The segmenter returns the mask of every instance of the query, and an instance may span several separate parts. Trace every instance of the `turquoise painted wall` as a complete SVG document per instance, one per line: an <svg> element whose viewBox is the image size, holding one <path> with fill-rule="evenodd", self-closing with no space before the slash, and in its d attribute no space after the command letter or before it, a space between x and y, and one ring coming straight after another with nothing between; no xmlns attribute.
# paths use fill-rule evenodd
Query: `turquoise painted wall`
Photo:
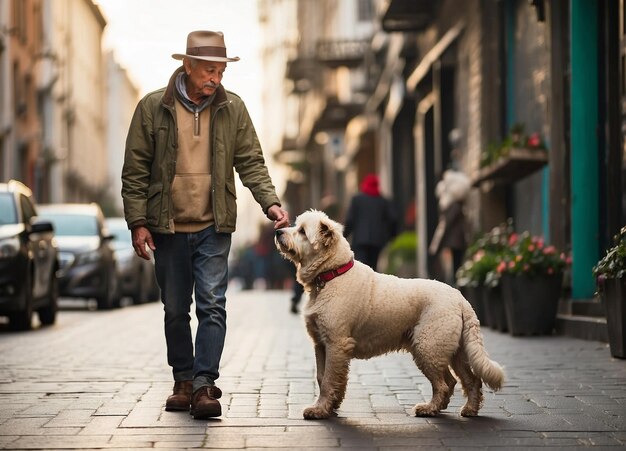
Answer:
<svg viewBox="0 0 626 451"><path fill-rule="evenodd" d="M598 6L596 0L570 0L571 47L571 214L572 272L572 299L592 298L595 288L595 283L591 271L599 256L599 210L598 199L599 193L598 128L599 124L598 99Z"/></svg>

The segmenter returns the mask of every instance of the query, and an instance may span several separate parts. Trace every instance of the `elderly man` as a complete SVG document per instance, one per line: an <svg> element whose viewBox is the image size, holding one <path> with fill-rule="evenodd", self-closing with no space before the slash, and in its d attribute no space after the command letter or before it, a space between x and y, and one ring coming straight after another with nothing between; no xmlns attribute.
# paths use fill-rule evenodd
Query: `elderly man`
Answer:
<svg viewBox="0 0 626 451"><path fill-rule="evenodd" d="M165 314L165 332L168 362L173 372L174 388L165 405L167 411L188 410L197 419L221 416L220 389L214 384L219 376L219 365L226 335L226 313L227 263L237 215L234 170L277 229L289 225L289 214L282 208L269 175L255 130L243 101L236 94L225 90L221 83L228 62L238 61L239 57L228 57L222 32L194 31L188 35L186 53L171 55L184 63L174 73L166 87L148 94L138 104L128 131L122 177L122 192L125 214L137 255L150 259L146 246L154 252L156 275L161 291ZM195 296L198 324L194 348L190 324L192 292Z"/></svg>

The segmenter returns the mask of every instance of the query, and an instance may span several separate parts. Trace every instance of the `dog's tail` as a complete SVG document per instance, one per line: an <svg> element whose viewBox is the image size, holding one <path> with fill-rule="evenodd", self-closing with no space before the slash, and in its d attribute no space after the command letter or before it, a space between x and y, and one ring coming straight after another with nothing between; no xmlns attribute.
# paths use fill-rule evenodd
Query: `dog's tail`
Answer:
<svg viewBox="0 0 626 451"><path fill-rule="evenodd" d="M485 382L492 390L497 391L501 388L504 382L504 372L501 366L496 362L490 359L483 345L483 338L480 329L480 323L474 311L468 301L464 300L463 305L463 323L462 340L464 349L473 372Z"/></svg>

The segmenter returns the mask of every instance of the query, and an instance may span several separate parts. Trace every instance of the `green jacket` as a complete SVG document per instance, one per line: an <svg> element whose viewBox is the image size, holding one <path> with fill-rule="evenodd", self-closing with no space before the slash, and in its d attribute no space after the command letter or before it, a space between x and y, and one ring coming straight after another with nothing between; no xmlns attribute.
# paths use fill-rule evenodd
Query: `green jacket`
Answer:
<svg viewBox="0 0 626 451"><path fill-rule="evenodd" d="M133 116L126 141L125 156L122 172L122 192L125 218L130 228L142 225L157 233L174 233L173 211L171 189L176 171L177 147L177 130L174 92L175 88L174 81L182 67L173 74L167 87L148 94L139 102ZM216 232L231 233L235 231L237 214L234 169L266 214L271 205L280 204L266 166L259 141L245 105L239 97L220 86L210 107L211 119L212 203Z"/></svg>

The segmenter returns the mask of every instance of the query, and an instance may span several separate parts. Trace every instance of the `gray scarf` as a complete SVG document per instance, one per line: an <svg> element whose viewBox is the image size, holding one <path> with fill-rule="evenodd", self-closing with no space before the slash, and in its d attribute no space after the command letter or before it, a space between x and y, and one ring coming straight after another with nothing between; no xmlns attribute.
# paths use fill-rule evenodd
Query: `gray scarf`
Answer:
<svg viewBox="0 0 626 451"><path fill-rule="evenodd" d="M178 97L184 107L189 111L193 113L200 112L202 111L210 105L215 97L215 93L205 99L202 103L198 105L191 101L187 94L186 89L185 80L186 74L182 71L176 78L175 82L176 90L178 94Z"/></svg>

